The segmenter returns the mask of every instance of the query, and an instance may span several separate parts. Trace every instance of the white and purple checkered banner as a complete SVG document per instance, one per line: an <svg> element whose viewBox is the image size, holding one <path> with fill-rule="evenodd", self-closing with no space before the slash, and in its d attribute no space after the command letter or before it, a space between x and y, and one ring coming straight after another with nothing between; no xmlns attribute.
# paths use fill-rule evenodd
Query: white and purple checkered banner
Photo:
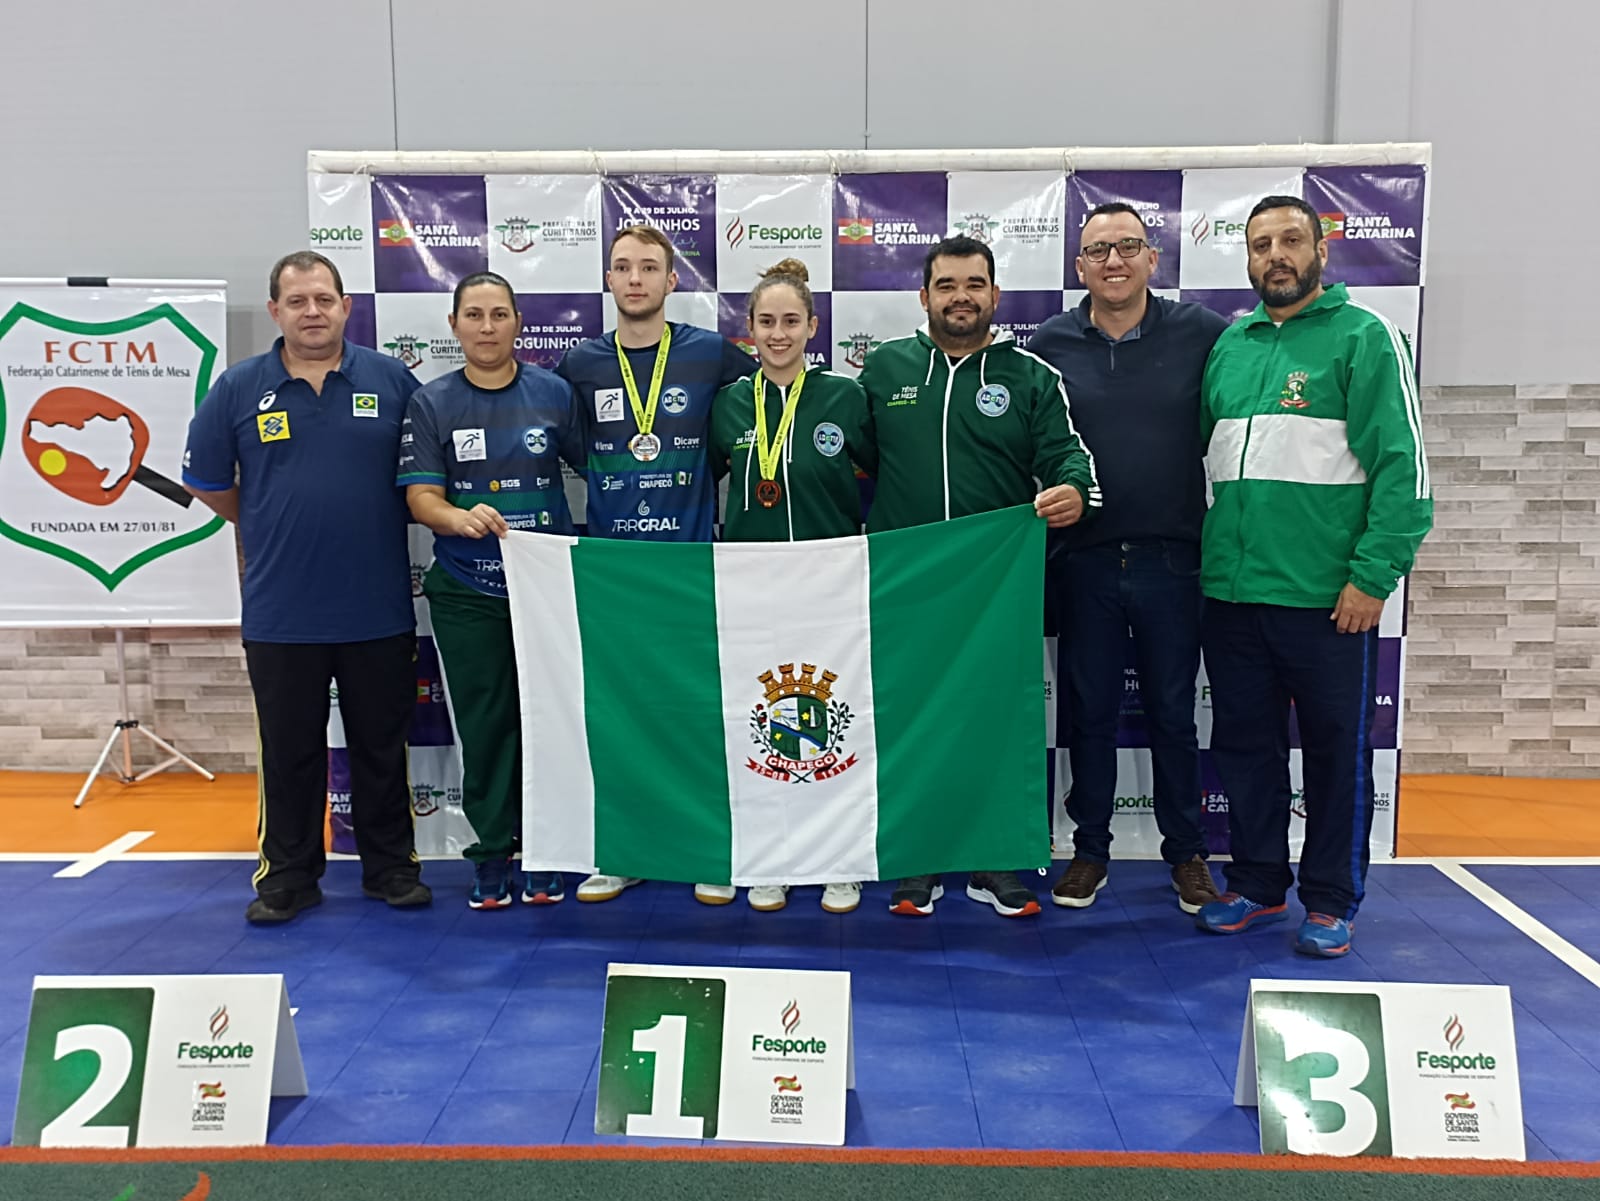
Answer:
<svg viewBox="0 0 1600 1201"><path fill-rule="evenodd" d="M447 323L449 294L460 277L485 268L503 274L517 290L523 322L518 357L550 368L569 346L613 327L616 307L604 284L605 250L613 233L631 224L651 223L670 235L677 249L678 289L668 298L667 315L745 340L744 299L763 269L788 256L806 262L820 319L808 358L853 376L872 347L922 325L921 265L928 246L954 232L981 238L993 248L1002 295L995 321L1025 344L1042 321L1082 298L1073 262L1085 214L1099 203L1121 199L1138 209L1161 256L1153 289L1234 318L1256 307L1245 268L1244 226L1250 208L1263 194L1300 194L1318 210L1331 245L1326 277L1396 322L1417 350L1425 267L1428 146L1394 145L1075 151L629 155L440 155L311 153L309 177L310 245L336 262L354 302L348 337L394 354L426 381L463 365ZM419 594L418 712L412 754L418 847L424 854L456 854L473 840L460 807L460 768L425 606ZM1387 605L1382 620L1374 774L1379 798L1372 845L1382 855L1394 847L1404 650L1404 592ZM1114 830L1118 855L1157 855L1151 773L1136 674L1128 667ZM1056 704L1055 639L1046 637L1047 751L1057 848L1070 849L1065 708ZM338 849L349 849L347 766L336 721L330 774ZM1226 852L1226 797L1203 750L1204 805L1210 846ZM1203 674L1195 692L1200 745L1209 745L1210 700ZM413 530L413 581L430 560L431 534ZM1300 751L1290 752L1295 811L1302 811ZM583 521L583 490L569 479L574 516ZM1304 826L1298 816L1290 834L1296 849Z"/></svg>

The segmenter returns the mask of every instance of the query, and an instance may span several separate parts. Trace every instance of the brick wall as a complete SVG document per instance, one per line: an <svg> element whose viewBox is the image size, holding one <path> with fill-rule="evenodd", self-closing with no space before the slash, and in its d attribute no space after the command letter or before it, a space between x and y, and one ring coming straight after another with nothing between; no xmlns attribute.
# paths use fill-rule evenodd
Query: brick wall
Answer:
<svg viewBox="0 0 1600 1201"><path fill-rule="evenodd" d="M1600 430L1600 385L1423 388L1422 402L1435 499L1435 530L1422 547L1412 578L1402 763L1405 770L1548 776L1582 776L1600 773Z"/></svg>
<svg viewBox="0 0 1600 1201"><path fill-rule="evenodd" d="M89 770L119 715L114 634L109 630L0 630L0 768ZM129 702L135 717L213 772L254 771L256 738L252 703L237 631L198 629L128 630L125 639ZM134 740L136 766L156 761L158 749L143 739Z"/></svg>
<svg viewBox="0 0 1600 1201"><path fill-rule="evenodd" d="M1436 498L1436 524L1412 575L1403 764L1408 771L1557 776L1600 774L1600 385L1423 388L1425 428ZM104 742L117 709L114 643L108 631L0 630L0 767L87 771ZM155 630L127 633L130 699L136 716L215 772L253 770L256 735L237 632L206 630Z"/></svg>

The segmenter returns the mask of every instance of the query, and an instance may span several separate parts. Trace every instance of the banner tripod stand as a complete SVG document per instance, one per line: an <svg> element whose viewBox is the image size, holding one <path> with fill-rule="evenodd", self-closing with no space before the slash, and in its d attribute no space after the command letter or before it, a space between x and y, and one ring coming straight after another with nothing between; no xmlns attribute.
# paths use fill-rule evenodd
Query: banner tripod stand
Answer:
<svg viewBox="0 0 1600 1201"><path fill-rule="evenodd" d="M122 770L114 773L123 785L141 782L180 763L209 781L215 780L215 775L145 727L131 713L126 675L124 630L118 626L115 630L115 639L120 698L119 713L123 715L114 724L114 728L74 802L74 808L81 808L93 783L100 774L120 738ZM140 735L168 754L168 758L134 775L132 763L132 738L134 734Z"/></svg>

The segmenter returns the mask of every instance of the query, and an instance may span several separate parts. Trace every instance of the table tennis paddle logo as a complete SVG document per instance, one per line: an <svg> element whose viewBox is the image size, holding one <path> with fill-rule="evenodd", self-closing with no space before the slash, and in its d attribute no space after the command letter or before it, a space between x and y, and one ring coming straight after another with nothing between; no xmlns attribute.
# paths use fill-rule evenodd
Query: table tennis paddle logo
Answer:
<svg viewBox="0 0 1600 1201"><path fill-rule="evenodd" d="M208 391L220 358L219 347L185 314L199 311L161 300L134 299L125 317L95 322L50 311L46 301L28 298L0 310L0 538L82 569L111 591L144 565L222 532L226 523L193 500L177 478L189 421Z"/></svg>
<svg viewBox="0 0 1600 1201"><path fill-rule="evenodd" d="M86 504L104 506L114 504L132 484L137 483L185 508L194 499L181 485L143 465L150 441L150 431L144 419L135 411L114 398L84 387L53 388L36 401L23 422L22 445L25 457L40 477L59 491Z"/></svg>

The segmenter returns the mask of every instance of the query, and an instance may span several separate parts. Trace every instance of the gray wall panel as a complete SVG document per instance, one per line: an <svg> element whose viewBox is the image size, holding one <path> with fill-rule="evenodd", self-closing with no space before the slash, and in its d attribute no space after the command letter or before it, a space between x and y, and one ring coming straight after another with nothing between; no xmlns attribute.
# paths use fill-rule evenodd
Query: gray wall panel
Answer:
<svg viewBox="0 0 1600 1201"><path fill-rule="evenodd" d="M11 275L98 275L226 278L230 287L230 358L252 352L273 329L264 312L266 270L277 255L306 243L304 153L310 145L394 145L386 0L278 0L272 5L165 0L136 4L83 0L37 5L7 0L0 30L8 61L0 76L0 160L7 164L0 235L0 273Z"/></svg>
<svg viewBox="0 0 1600 1201"><path fill-rule="evenodd" d="M516 0L479 0L469 8L442 10L434 0L393 0L400 147L404 149L519 150L560 149L789 149L862 145L865 76L863 72L864 0L813 0L801 9L774 8L738 0L699 0L684 5L643 0L530 4Z"/></svg>
<svg viewBox="0 0 1600 1201"><path fill-rule="evenodd" d="M871 0L869 26L869 127L871 148L1214 145L1328 140L1330 0L1264 5L1257 0L1212 0L1204 5L1163 1L1138 5L994 0L982 4L930 3L921 0Z"/></svg>

